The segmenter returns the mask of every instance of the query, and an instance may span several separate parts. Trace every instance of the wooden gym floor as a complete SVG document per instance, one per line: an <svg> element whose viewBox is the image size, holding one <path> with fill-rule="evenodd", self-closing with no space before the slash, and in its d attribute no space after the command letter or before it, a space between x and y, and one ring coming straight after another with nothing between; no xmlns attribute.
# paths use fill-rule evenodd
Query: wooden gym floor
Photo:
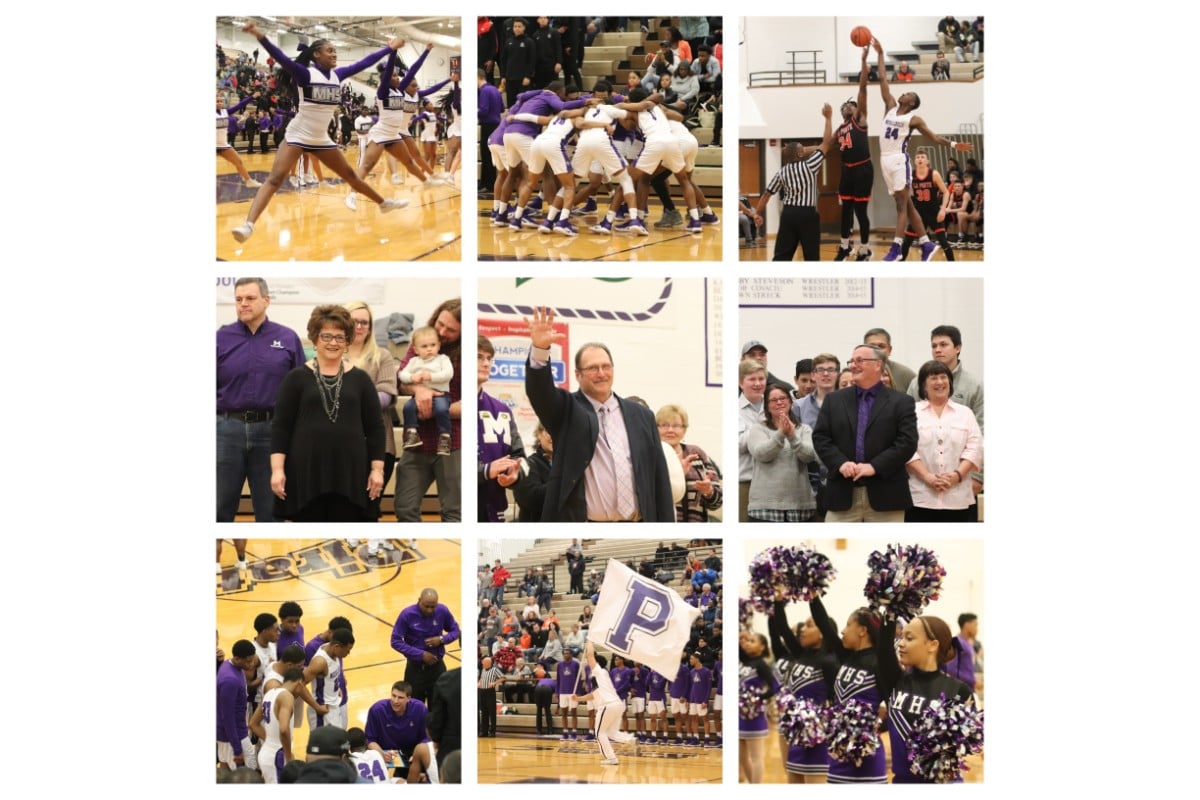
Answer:
<svg viewBox="0 0 1200 800"><path fill-rule="evenodd" d="M441 186L426 188L405 172L405 184L392 185L385 158L366 181L387 199L408 199L411 205L382 215L375 203L359 195L357 211L352 211L343 204L349 188L322 165L324 175L336 181L335 186L323 183L315 187L294 188L288 183L281 187L256 223L254 236L239 245L229 231L243 222L257 190L244 187L230 163L217 156L216 236L218 260L407 261L458 261L462 259L460 194L457 188ZM261 182L268 175L276 153L240 155L251 176ZM359 156L354 146L344 152L352 166Z"/></svg>
<svg viewBox="0 0 1200 800"><path fill-rule="evenodd" d="M740 261L771 261L774 251L775 235L768 235L765 246L750 248L744 247L744 240L739 238L739 253L738 257ZM892 241L891 232L872 233L870 245L872 249L872 261L881 261L888 251ZM820 246L820 260L832 262L836 256L840 242L837 236L822 235ZM983 249L971 250L955 249L954 254L955 262L975 262L984 260L984 253ZM914 246L908 257L908 262L920 262L919 249ZM932 262L941 262L946 261L945 253L939 249L934 255ZM798 248L793 261L803 261L803 254Z"/></svg>
<svg viewBox="0 0 1200 800"><path fill-rule="evenodd" d="M492 200L481 200L477 202L479 247L479 260L484 261L669 261L720 261L722 256L722 227L724 222L720 205L710 198L710 202L722 222L705 226L701 235L688 234L682 226L661 230L653 228L653 222L661 218L661 206L650 204L649 237L618 233L603 235L590 232L586 228L603 218L594 213L570 218L580 234L576 237L539 233L535 228L518 231L491 226ZM601 209L607 213L608 199L605 195L600 203ZM675 202L685 216L686 208L681 201Z"/></svg>
<svg viewBox="0 0 1200 800"><path fill-rule="evenodd" d="M369 706L390 695L391 684L403 678L405 658L390 648L391 631L401 610L415 603L423 588L436 587L440 601L450 609L469 637L474 626L469 617L464 621L461 600L461 542L455 539L421 539L408 547L403 539L390 539L396 550L381 552L387 557L378 561L367 557L365 539L352 551L344 539L250 539L247 548L248 570L238 571L232 543L226 540L222 555L223 573L217 578L216 605L218 643L228 656L235 640L254 638L253 619L263 611L277 615L282 602L290 600L300 603L306 642L325 630L331 617L344 616L352 622L356 643L344 662L349 699L349 726L364 727ZM294 735L293 756L302 758L309 731L307 721ZM446 667L451 670L462 665L460 641L447 648Z"/></svg>
<svg viewBox="0 0 1200 800"><path fill-rule="evenodd" d="M642 745L624 744L613 744L620 764L613 766L601 765L598 745L594 742L562 741L555 737L520 737L503 735L496 738L479 739L478 783L585 783L589 784L620 783L691 783L720 784L722 774L722 749ZM736 746L736 742L728 742L725 746Z"/></svg>

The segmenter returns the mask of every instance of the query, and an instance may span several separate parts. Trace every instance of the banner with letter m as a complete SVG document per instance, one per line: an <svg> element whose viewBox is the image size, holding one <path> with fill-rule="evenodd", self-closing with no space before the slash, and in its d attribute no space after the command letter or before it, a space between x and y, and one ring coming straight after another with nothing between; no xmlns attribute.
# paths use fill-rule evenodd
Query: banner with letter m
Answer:
<svg viewBox="0 0 1200 800"><path fill-rule="evenodd" d="M690 628L700 611L685 602L676 591L636 573L615 559L609 559L587 640L637 662L644 664L672 680L678 671L681 655L690 635Z"/></svg>

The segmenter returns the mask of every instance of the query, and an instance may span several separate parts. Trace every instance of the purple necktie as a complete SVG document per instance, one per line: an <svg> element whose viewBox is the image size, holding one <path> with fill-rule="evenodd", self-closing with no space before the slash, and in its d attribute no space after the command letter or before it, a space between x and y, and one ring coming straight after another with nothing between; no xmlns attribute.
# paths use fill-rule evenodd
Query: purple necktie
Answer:
<svg viewBox="0 0 1200 800"><path fill-rule="evenodd" d="M855 463L865 463L867 460L865 452L865 432L867 427L869 415L873 404L874 394L873 390L865 390L857 389L858 400L857 409L857 424L855 442Z"/></svg>

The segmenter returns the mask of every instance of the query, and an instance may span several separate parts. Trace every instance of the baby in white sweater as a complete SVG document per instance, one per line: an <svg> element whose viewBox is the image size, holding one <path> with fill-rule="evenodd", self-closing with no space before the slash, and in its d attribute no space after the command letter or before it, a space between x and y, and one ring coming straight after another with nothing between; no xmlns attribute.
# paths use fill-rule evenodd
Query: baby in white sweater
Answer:
<svg viewBox="0 0 1200 800"><path fill-rule="evenodd" d="M449 385L454 373L452 363L446 355L440 354L440 339L436 330L431 327L422 327L413 332L412 339L415 355L398 374L400 384L425 384L443 394L432 398L434 415L438 431L437 455L451 455L451 430ZM404 449L420 448L422 444L418 429L418 417L415 397L410 399L404 404L403 413L405 430L403 444Z"/></svg>

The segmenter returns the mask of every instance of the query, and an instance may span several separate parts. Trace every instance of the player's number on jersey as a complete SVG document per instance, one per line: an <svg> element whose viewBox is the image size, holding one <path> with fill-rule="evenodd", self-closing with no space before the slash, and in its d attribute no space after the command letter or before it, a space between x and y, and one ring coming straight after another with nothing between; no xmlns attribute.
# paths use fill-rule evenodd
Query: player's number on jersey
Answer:
<svg viewBox="0 0 1200 800"><path fill-rule="evenodd" d="M358 763L358 770L361 776L374 782L387 782L387 776L382 767L378 761L372 761L369 763Z"/></svg>
<svg viewBox="0 0 1200 800"><path fill-rule="evenodd" d="M899 138L899 127L888 127L885 131L885 138L896 140L900 139Z"/></svg>

